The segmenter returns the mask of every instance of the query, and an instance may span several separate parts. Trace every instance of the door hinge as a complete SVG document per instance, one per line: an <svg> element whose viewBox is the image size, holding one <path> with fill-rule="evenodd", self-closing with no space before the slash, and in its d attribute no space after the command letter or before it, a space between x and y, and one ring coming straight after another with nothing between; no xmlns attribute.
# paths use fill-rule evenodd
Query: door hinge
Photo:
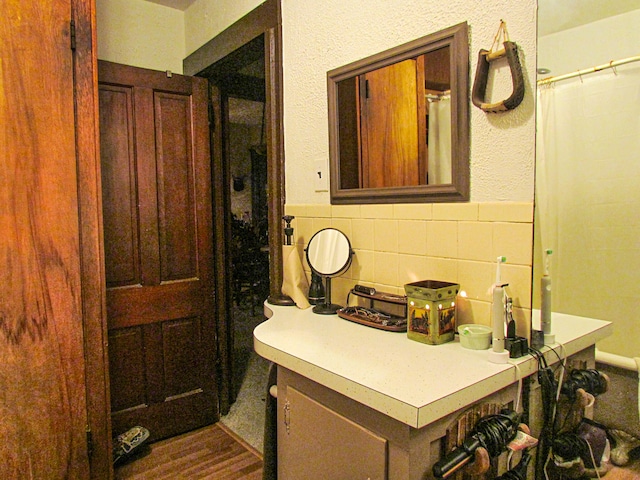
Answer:
<svg viewBox="0 0 640 480"><path fill-rule="evenodd" d="M76 30L75 21L71 19L70 24L70 46L72 50L76 50Z"/></svg>
<svg viewBox="0 0 640 480"><path fill-rule="evenodd" d="M86 434L87 450L87 454L89 458L92 456L93 452L93 441L92 432L89 426L86 426Z"/></svg>

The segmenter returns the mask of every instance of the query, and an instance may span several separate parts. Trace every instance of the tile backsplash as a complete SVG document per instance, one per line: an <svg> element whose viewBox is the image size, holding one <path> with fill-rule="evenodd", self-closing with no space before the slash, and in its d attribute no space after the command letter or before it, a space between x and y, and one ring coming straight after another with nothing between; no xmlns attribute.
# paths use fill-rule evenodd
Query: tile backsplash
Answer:
<svg viewBox="0 0 640 480"><path fill-rule="evenodd" d="M309 279L309 270L303 250L314 233L323 228L332 227L341 230L350 240L354 254L352 265L346 273L332 280L332 297L334 302L344 304L350 289L357 283L373 287L380 291L404 294L404 284L427 279L459 283L467 298L458 298L457 324L470 323L489 324L491 304L490 287L495 282L496 258L500 255L508 259L501 267L502 283L508 283L507 292L513 300L515 317L520 335L528 335L531 305L533 223L533 203L498 202L493 203L360 205L285 205L285 213L293 216L294 237Z"/></svg>

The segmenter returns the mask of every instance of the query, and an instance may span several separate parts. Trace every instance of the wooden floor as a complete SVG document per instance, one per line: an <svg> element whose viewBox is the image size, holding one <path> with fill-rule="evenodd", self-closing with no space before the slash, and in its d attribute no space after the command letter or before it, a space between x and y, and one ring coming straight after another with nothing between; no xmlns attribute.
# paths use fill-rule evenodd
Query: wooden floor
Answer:
<svg viewBox="0 0 640 480"><path fill-rule="evenodd" d="M262 476L262 459L258 452L238 438L223 425L219 423L183 435L155 443L146 448L148 454L143 451L132 460L116 468L115 473L116 480L133 479L137 480L148 479L158 480L167 479L214 479L218 480L235 479L260 480Z"/></svg>

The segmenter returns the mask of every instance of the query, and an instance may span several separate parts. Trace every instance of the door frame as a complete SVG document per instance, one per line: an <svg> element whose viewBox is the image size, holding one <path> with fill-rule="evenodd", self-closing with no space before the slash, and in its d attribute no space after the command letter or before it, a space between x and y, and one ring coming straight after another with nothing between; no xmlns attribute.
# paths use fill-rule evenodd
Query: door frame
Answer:
<svg viewBox="0 0 640 480"><path fill-rule="evenodd" d="M87 407L88 413L87 438L90 447L89 459L91 479L113 479L107 332L103 236L98 114L96 7L94 0L72 0L72 16L75 27L74 75L75 79L78 182L82 299L85 346ZM269 201L269 232L280 232L285 199L282 76L282 36L280 0L267 0L265 2L184 60L183 70L186 76L195 74L261 34L265 35L267 118L266 132L268 157ZM270 234L270 298L274 303L283 298L280 292L283 271L282 260L282 234ZM226 324L219 330L223 367L229 372L229 339L233 337ZM219 392L221 412L230 399L231 389L229 383Z"/></svg>
<svg viewBox="0 0 640 480"><path fill-rule="evenodd" d="M265 113L265 133L267 149L269 257L270 280L269 301L276 304L288 301L281 292L283 274L282 251L283 239L282 221L285 199L283 114L282 28L280 0L267 0L183 60L184 75L201 75L209 67L260 35L264 35L266 108ZM218 301L218 334L221 382L219 392L221 413L227 412L233 399L231 375L232 367L233 333L229 308L231 302L229 278L229 255L217 263L216 286ZM229 238L230 227L224 215L214 215L214 228L216 239L220 239L219 232L225 232L225 238ZM221 192L229 186L225 173L213 170L213 190ZM211 153L216 162L222 162L221 147Z"/></svg>
<svg viewBox="0 0 640 480"><path fill-rule="evenodd" d="M113 477L109 381L107 339L106 302L106 289L103 242L102 205L98 109L96 8L94 0L72 0L71 16L75 25L74 78L76 106L76 159L77 163L80 239L81 295L86 369L85 373L87 409L87 435L90 475L92 479L108 479Z"/></svg>

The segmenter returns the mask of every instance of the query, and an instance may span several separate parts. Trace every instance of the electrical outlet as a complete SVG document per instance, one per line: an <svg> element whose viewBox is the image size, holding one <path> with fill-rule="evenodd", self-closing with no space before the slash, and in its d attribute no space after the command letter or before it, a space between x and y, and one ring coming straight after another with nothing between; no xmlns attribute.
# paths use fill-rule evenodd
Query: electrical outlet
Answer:
<svg viewBox="0 0 640 480"><path fill-rule="evenodd" d="M316 192L328 191L328 183L326 162L323 160L315 160L314 178L314 182Z"/></svg>

